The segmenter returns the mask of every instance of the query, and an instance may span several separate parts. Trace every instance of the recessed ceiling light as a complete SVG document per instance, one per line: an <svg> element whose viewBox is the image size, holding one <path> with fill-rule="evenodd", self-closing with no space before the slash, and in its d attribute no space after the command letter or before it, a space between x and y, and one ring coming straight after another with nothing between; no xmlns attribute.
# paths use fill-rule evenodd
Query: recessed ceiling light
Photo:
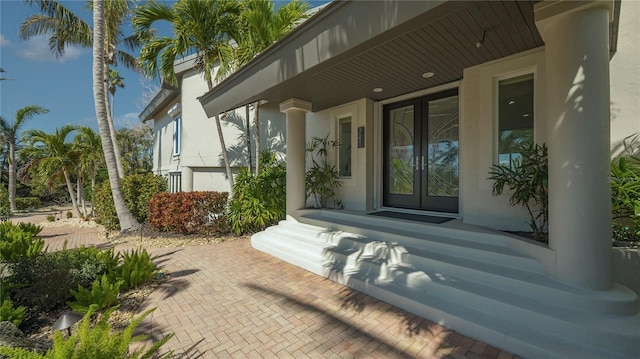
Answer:
<svg viewBox="0 0 640 359"><path fill-rule="evenodd" d="M512 105L516 103L514 102L516 101L512 100L507 103L510 105Z"/></svg>
<svg viewBox="0 0 640 359"><path fill-rule="evenodd" d="M422 74L422 77L425 78L429 78L434 76L435 74L432 72L424 72L426 73Z"/></svg>
<svg viewBox="0 0 640 359"><path fill-rule="evenodd" d="M531 116L527 113L525 114L523 114L522 117L526 117L524 118Z"/></svg>
<svg viewBox="0 0 640 359"><path fill-rule="evenodd" d="M383 90L382 88L378 87L376 88L375 89L374 87L373 92L378 93L382 92Z"/></svg>

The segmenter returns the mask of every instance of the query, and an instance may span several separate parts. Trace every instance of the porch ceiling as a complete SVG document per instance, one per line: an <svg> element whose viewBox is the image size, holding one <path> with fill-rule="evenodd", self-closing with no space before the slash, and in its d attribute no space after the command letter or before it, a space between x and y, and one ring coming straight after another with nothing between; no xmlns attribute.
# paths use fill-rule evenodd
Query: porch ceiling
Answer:
<svg viewBox="0 0 640 359"><path fill-rule="evenodd" d="M417 3L388 0L382 5L378 2L333 3L295 31L293 35L274 45L238 72L199 99L209 116L259 100L265 100L278 103L293 97L312 102L314 112L362 98L381 100L461 79L465 68L545 45L534 22L533 6L537 1L447 1L416 9L404 9ZM335 51L324 37L331 30L332 41L340 41L348 45ZM318 53L311 56L317 63L307 64L310 43L315 44ZM263 72L275 70L280 72L273 78L265 77ZM387 27L371 28L384 20L391 24ZM350 41L350 37L361 36L362 42ZM484 32L485 36L483 45L477 48L476 43L482 39ZM434 72L434 77L424 78L423 73ZM390 19L389 10L394 10L397 18ZM327 24L330 20L341 22L336 25ZM372 92L377 87L382 88L383 92ZM406 15L411 11L421 11Z"/></svg>

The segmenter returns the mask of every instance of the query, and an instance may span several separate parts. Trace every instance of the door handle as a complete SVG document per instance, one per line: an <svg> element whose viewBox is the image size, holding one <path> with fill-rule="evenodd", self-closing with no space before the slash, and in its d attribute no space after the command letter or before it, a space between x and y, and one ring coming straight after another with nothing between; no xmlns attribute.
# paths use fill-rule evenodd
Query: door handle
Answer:
<svg viewBox="0 0 640 359"><path fill-rule="evenodd" d="M415 164L412 165L412 168L413 166L415 170L418 170L419 168L419 160L417 156L415 158Z"/></svg>
<svg viewBox="0 0 640 359"><path fill-rule="evenodd" d="M424 170L426 165L424 156L421 156L421 170Z"/></svg>

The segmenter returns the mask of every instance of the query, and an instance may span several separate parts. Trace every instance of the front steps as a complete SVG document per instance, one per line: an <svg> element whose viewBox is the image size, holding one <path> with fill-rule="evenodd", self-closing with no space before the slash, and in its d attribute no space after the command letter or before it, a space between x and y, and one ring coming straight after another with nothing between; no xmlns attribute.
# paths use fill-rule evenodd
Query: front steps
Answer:
<svg viewBox="0 0 640 359"><path fill-rule="evenodd" d="M355 214L344 211L304 211L299 222L289 219L252 236L252 244L255 248L457 331L525 357L538 358L636 358L640 352L640 317L637 294L617 284L612 291L594 291L573 287L557 282L545 274L539 261L521 253L513 243L514 239L502 234L453 222L433 225Z"/></svg>

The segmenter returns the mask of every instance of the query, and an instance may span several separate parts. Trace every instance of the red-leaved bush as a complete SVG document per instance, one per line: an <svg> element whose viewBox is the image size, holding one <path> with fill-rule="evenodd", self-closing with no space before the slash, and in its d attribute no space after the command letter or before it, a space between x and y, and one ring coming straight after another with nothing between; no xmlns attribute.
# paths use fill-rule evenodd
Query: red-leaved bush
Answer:
<svg viewBox="0 0 640 359"><path fill-rule="evenodd" d="M223 214L227 201L229 195L225 192L181 192L179 193L159 193L154 195L149 202L149 212L147 221L150 226L158 230L168 232L174 232L184 234L220 234L228 232L227 220L224 218Z"/></svg>

